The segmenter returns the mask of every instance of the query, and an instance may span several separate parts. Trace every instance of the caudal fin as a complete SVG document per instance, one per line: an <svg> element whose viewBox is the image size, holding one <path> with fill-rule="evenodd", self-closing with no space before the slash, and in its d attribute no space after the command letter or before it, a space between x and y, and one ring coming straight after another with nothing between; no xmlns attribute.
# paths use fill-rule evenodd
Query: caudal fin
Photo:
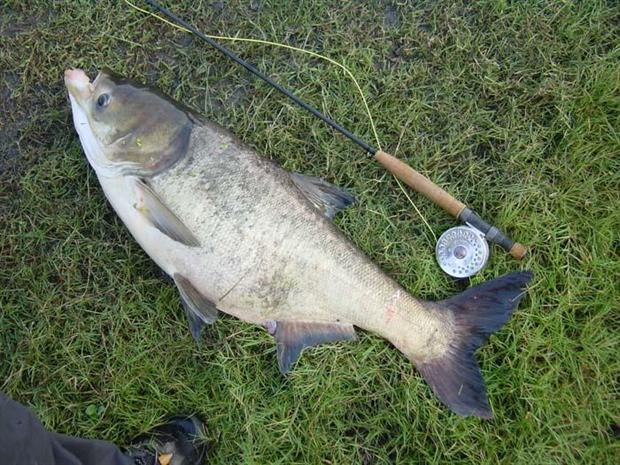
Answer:
<svg viewBox="0 0 620 465"><path fill-rule="evenodd" d="M422 362L417 362L416 366L440 400L456 413L463 416L472 415L491 419L493 415L488 403L485 385L475 358L474 353L486 340L490 334L502 327L518 304L524 293L525 288L532 277L532 272L514 272L468 289L460 294L446 300L437 302L439 306L453 314L454 322L454 337L447 352L443 356Z"/></svg>

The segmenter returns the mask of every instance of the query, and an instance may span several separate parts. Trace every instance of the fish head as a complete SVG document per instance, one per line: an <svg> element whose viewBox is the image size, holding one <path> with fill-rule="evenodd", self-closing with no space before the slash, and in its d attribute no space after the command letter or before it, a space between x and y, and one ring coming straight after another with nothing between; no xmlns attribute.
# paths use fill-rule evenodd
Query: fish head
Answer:
<svg viewBox="0 0 620 465"><path fill-rule="evenodd" d="M65 70L64 80L69 94L75 127L89 162L99 175L107 176L130 175L152 176L171 166L187 152L194 119L188 110L157 91L105 70L100 71L92 83L84 71L77 69Z"/></svg>

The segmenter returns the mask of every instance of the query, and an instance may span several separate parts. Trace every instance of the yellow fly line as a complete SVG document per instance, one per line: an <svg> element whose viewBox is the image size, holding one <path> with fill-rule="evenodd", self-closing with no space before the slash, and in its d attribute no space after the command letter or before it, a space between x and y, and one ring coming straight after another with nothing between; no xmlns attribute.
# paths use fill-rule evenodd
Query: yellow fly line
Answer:
<svg viewBox="0 0 620 465"><path fill-rule="evenodd" d="M329 62L334 65L342 69L349 77L353 82L357 89L364 105L378 148L381 149L380 141L378 136L373 118L364 94L357 80L349 69L340 63L328 57L324 56L312 51L280 43L258 39L237 37L219 36L204 34L208 37L215 40L222 40L263 44L282 48L304 53ZM176 24L154 13L136 6L128 0L124 1L133 8L143 13L148 14L169 25L184 32L190 33L192 32L182 26Z"/></svg>
<svg viewBox="0 0 620 465"><path fill-rule="evenodd" d="M365 96L357 80L351 71L347 67L333 59L322 55L312 51L276 42L259 39L237 37L219 36L204 34L208 37L215 40L224 40L236 42L242 42L255 43L278 47L291 50L309 55L326 61L342 69L354 84L360 96L369 119L369 123L371 127L378 149L382 150L374 120ZM174 23L152 12L137 6L128 0L124 0L130 7L138 11L151 16L167 24L172 27L187 33L191 33L191 31L184 27ZM436 235L425 218L405 190L397 178L395 178L399 187L431 233L436 242L437 240Z"/></svg>

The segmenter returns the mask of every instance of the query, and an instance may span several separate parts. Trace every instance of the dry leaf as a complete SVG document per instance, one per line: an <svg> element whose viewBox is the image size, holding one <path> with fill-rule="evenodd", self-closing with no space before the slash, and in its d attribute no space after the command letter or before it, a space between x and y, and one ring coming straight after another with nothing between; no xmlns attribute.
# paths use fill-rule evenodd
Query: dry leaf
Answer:
<svg viewBox="0 0 620 465"><path fill-rule="evenodd" d="M171 453L167 454L162 454L158 456L158 460L160 465L169 465L169 464L171 461L173 454Z"/></svg>

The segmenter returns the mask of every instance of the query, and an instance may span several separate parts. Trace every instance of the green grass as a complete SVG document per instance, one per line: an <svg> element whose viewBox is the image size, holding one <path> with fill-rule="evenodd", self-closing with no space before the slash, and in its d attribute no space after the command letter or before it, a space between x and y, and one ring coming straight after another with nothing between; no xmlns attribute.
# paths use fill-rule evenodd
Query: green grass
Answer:
<svg viewBox="0 0 620 465"><path fill-rule="evenodd" d="M611 464L619 461L618 349L620 190L620 12L614 2L524 1L370 2L318 0L300 7L289 1L166 2L205 32L265 38L313 49L347 64L359 78L376 117L383 148L402 157L533 250L522 264L497 249L476 283L519 268L534 270L534 285L512 320L478 353L496 420L460 419L439 404L409 362L385 340L363 333L359 343L325 346L306 352L288 379L278 375L273 341L262 329L225 316L208 331L199 350L190 337L175 288L140 249L108 206L73 129L61 72L67 67L82 67L92 74L103 66L155 85L230 129L262 153L288 168L322 176L355 192L360 203L339 217L338 224L366 253L416 295L439 300L466 286L443 275L434 260L434 240L391 177L350 143L199 42L128 9L122 2L59 2L7 0L0 9L0 390L32 407L48 427L64 433L125 443L172 412L196 412L208 419L212 463L352 464L425 463ZM230 47L370 142L371 132L354 89L341 72L312 58L262 46L235 44ZM424 199L411 194L437 235L456 223Z"/></svg>

